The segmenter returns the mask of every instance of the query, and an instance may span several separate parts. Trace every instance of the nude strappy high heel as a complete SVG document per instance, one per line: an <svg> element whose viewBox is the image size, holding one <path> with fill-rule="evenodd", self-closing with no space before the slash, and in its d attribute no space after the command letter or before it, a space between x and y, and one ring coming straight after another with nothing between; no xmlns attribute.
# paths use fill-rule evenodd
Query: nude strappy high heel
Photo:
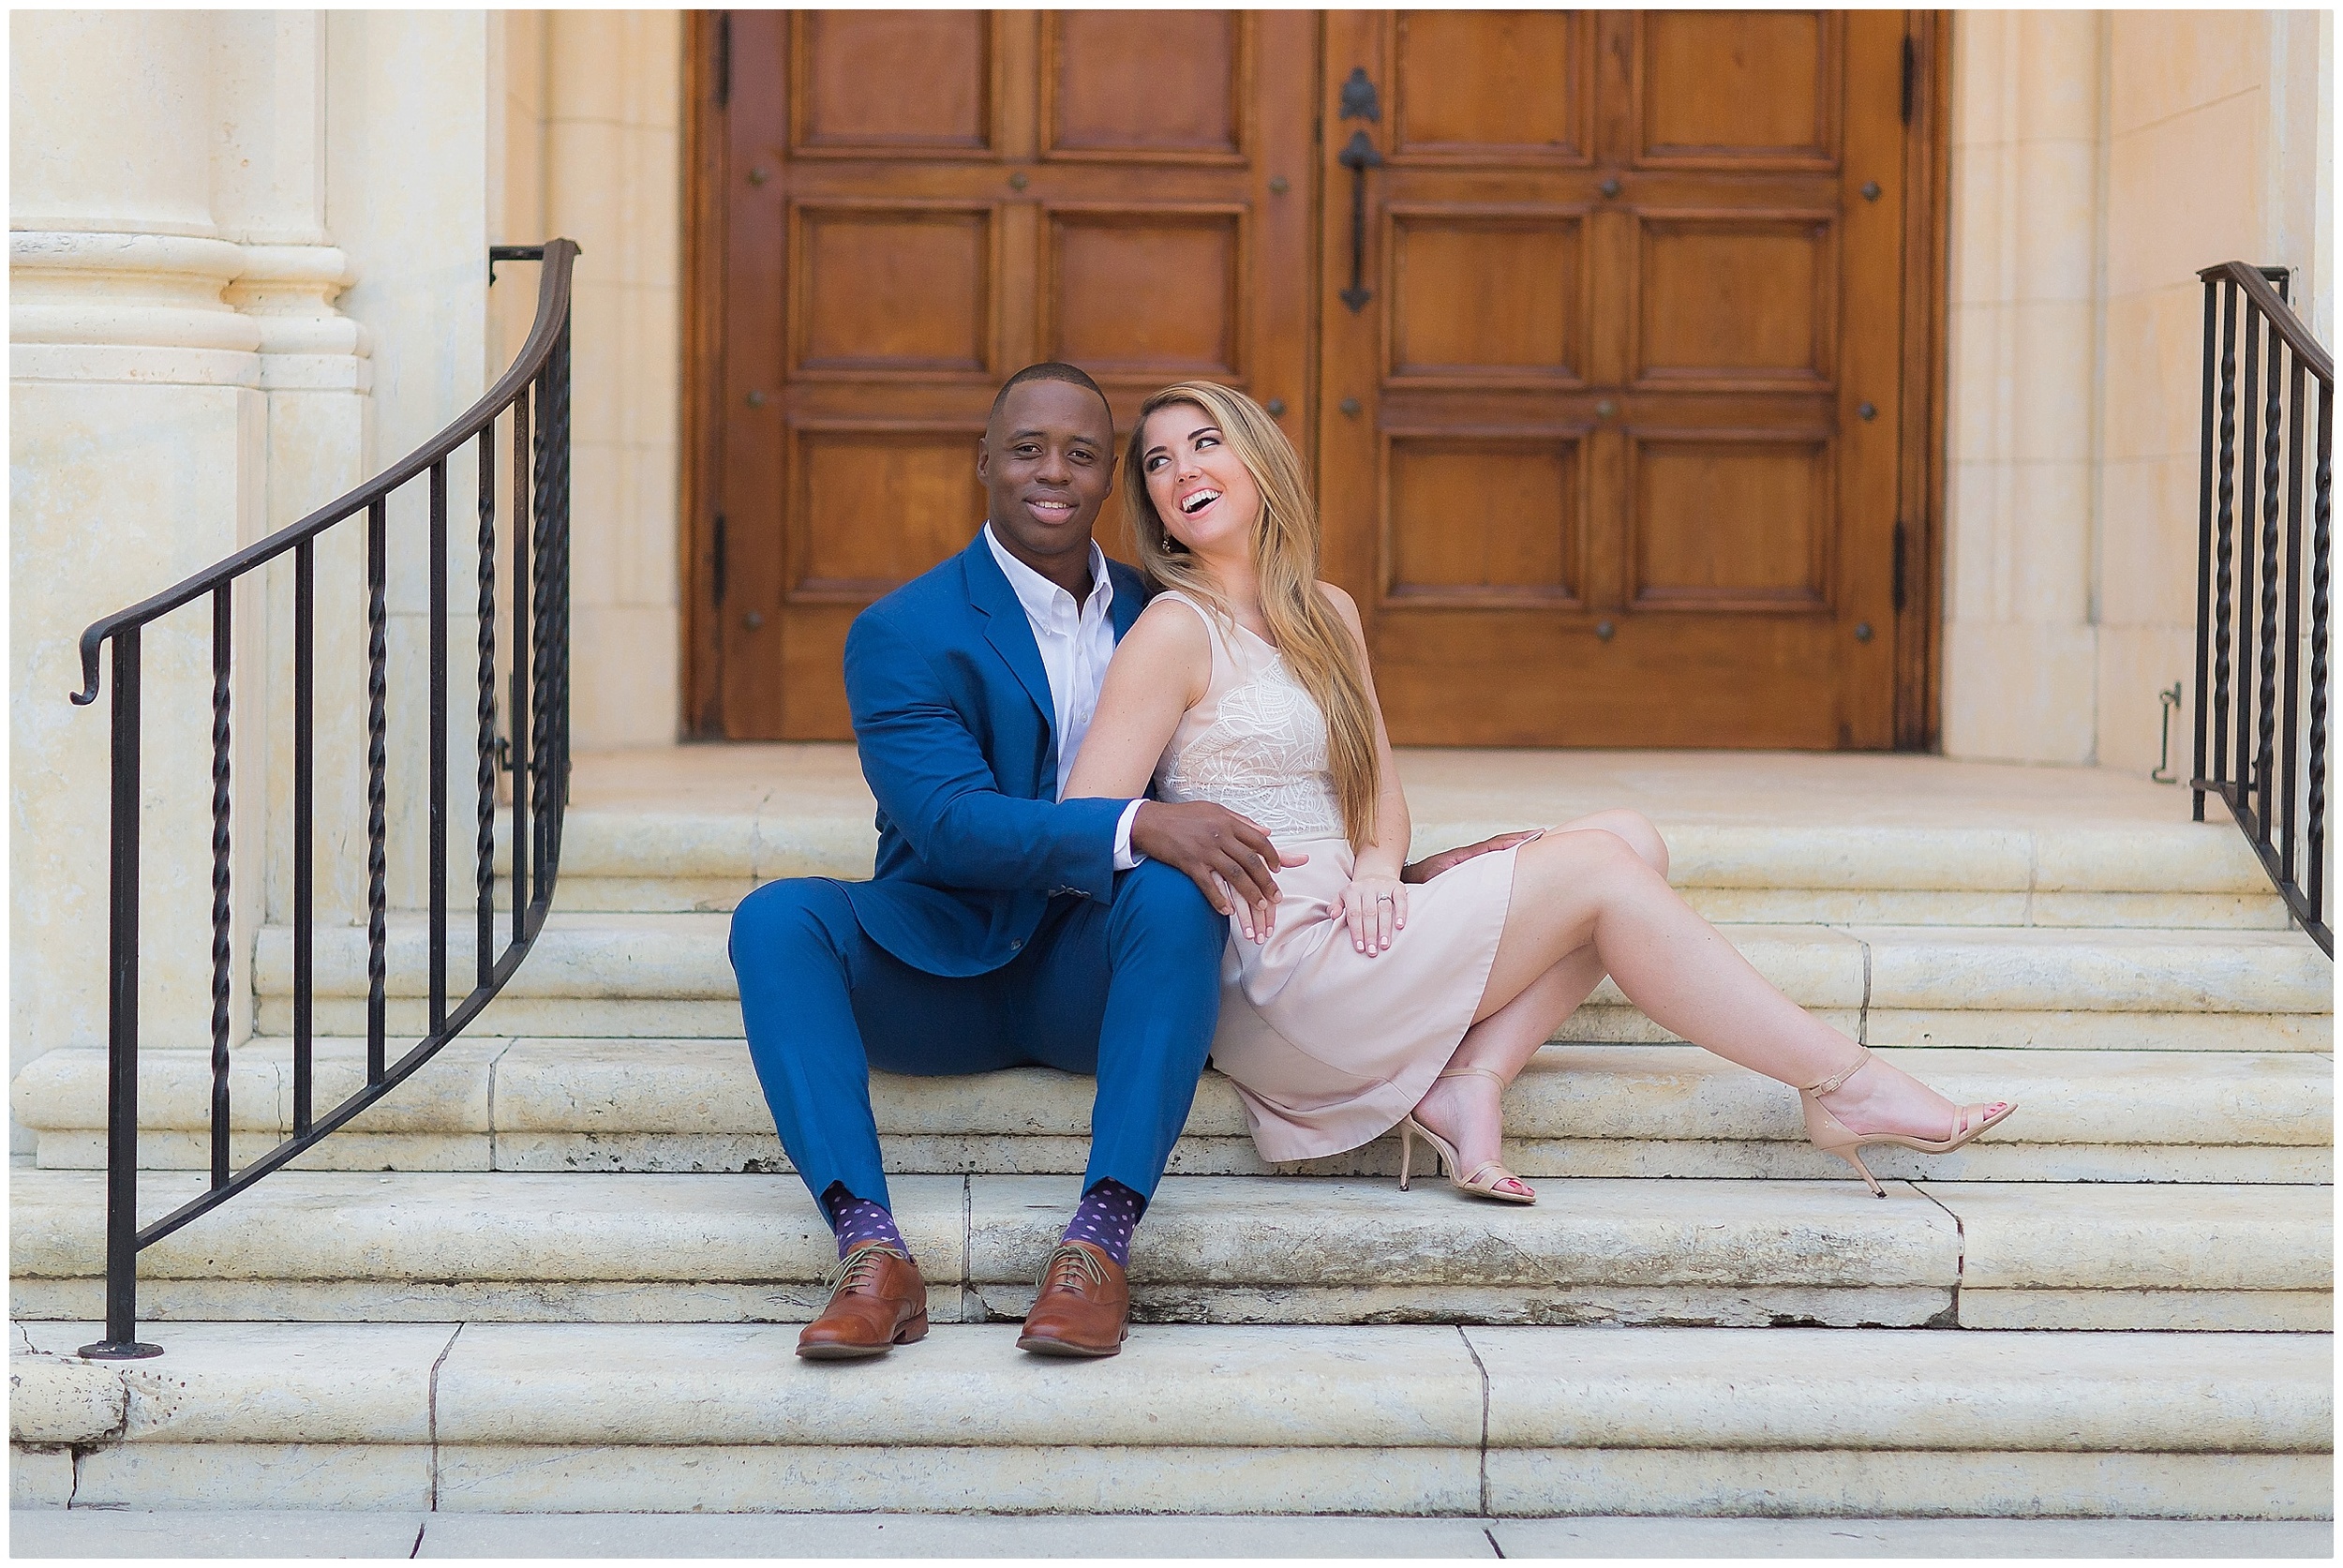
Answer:
<svg viewBox="0 0 2343 1568"><path fill-rule="evenodd" d="M1843 1071L1799 1091L1807 1137L1817 1150L1841 1157L1853 1166L1875 1197L1886 1198L1885 1189L1861 1160L1860 1148L1870 1144L1891 1144L1934 1155L1956 1150L2006 1119L2018 1106L2007 1101L1998 1113L1988 1114L1954 1136L1940 1140L1926 1140L1903 1134L1881 1132L1858 1133L1844 1126L1820 1101L1820 1096L1835 1091L1873 1059L1869 1048L1858 1048L1861 1053L1857 1061ZM1980 1104L1960 1108L1964 1122L1971 1113L1985 1113L1988 1108Z"/></svg>
<svg viewBox="0 0 2343 1568"><path fill-rule="evenodd" d="M1453 1187L1473 1196L1519 1204L1535 1203L1535 1192L1495 1158L1485 1162L1465 1174L1456 1148L1409 1113L1399 1122L1403 1157L1398 1187L1407 1191L1410 1187L1413 1139L1419 1135L1434 1147L1438 1164L1446 1171ZM1487 1077L1498 1083L1501 1094L1507 1081L1494 1070L1481 1068L1461 1068L1443 1071L1437 1076L1442 1079L1472 1075ZM1525 1189L1519 1192L1505 1190L1500 1184L1510 1181Z"/></svg>

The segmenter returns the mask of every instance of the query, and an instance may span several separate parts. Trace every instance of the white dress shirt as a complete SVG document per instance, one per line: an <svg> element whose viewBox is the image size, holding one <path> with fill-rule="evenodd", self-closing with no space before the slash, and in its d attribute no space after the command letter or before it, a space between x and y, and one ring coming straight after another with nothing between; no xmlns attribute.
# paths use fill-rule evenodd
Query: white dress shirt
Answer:
<svg viewBox="0 0 2343 1568"><path fill-rule="evenodd" d="M1078 751L1093 720L1116 640L1109 612L1114 592L1102 550L1093 541L1089 557L1093 585L1087 599L1078 605L1072 594L1019 560L1002 545L987 521L982 534L1025 612L1034 635L1051 692L1057 745L1057 799L1063 799ZM1113 851L1114 870L1129 870L1139 862L1129 846L1132 826L1142 800L1134 799L1119 818Z"/></svg>

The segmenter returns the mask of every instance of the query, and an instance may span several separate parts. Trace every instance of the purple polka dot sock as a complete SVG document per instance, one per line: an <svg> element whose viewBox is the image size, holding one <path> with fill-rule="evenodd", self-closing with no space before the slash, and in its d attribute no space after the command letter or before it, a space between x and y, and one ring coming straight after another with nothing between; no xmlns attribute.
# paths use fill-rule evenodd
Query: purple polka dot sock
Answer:
<svg viewBox="0 0 2343 1568"><path fill-rule="evenodd" d="M1120 1266L1127 1267L1128 1251L1133 1232L1147 1205L1146 1198L1112 1178L1104 1178L1086 1190L1062 1239L1093 1243L1105 1251Z"/></svg>
<svg viewBox="0 0 2343 1568"><path fill-rule="evenodd" d="M839 1257L843 1261L853 1247L873 1242L887 1243L908 1256L908 1250L888 1209L876 1202L854 1196L841 1182L833 1182L822 1196L822 1202L835 1232Z"/></svg>

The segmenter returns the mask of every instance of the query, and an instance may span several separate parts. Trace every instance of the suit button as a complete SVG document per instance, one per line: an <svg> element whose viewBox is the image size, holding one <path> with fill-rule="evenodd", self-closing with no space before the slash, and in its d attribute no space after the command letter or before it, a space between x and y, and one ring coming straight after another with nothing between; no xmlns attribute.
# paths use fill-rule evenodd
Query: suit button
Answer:
<svg viewBox="0 0 2343 1568"><path fill-rule="evenodd" d="M1012 951L1021 950L1022 946L1022 939L1012 939L1009 945Z"/></svg>

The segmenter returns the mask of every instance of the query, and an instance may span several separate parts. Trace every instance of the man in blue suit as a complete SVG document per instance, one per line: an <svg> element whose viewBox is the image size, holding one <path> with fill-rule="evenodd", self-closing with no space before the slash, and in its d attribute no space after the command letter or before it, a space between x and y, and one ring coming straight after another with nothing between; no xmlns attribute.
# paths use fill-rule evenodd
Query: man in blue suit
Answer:
<svg viewBox="0 0 2343 1568"><path fill-rule="evenodd" d="M1265 915L1279 855L1258 825L1209 802L1060 799L1115 644L1145 602L1139 575L1103 556L1091 535L1115 470L1112 413L1096 382L1074 366L1044 363L1013 376L998 396L977 455L990 518L967 549L863 610L848 633L843 672L862 767L878 805L879 849L873 880L784 879L756 889L735 912L730 945L751 1053L785 1149L838 1235L842 1274L826 1309L799 1337L800 1356L870 1357L925 1335L925 1285L892 1219L867 1083L871 1066L909 1074L961 1074L1037 1064L1096 1076L1091 1156L1075 1217L1049 1260L1019 1347L1041 1354L1112 1356L1127 1333L1128 1241L1184 1125L1216 1027L1230 888Z"/></svg>

